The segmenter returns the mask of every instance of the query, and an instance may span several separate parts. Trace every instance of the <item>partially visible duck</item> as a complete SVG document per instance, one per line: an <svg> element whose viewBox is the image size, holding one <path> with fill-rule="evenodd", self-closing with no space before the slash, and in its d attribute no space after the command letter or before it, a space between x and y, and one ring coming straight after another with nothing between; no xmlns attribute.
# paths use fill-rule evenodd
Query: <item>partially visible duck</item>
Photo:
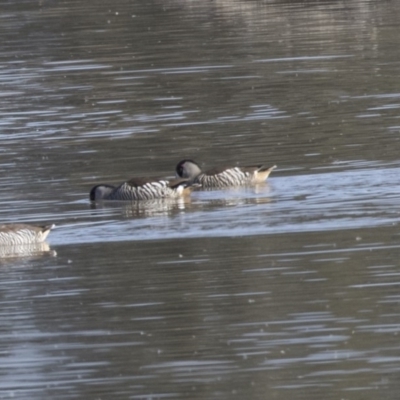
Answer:
<svg viewBox="0 0 400 400"><path fill-rule="evenodd" d="M92 188L89 196L91 201L109 200L126 201L149 200L168 198L178 198L190 194L193 188L192 183L187 179L172 179L174 180L162 179L155 180L144 178L133 178L118 186L114 186L106 184L97 185Z"/></svg>
<svg viewBox="0 0 400 400"><path fill-rule="evenodd" d="M26 224L4 224L0 226L0 245L20 245L29 244L40 243L44 242L51 230L55 225L38 226Z"/></svg>
<svg viewBox="0 0 400 400"><path fill-rule="evenodd" d="M248 185L262 183L267 179L269 175L277 166L267 167L261 165L240 167L216 168L203 172L198 164L194 160L186 159L179 162L176 168L177 175L182 178L190 179L194 183L201 184L203 188L224 188L244 185Z"/></svg>

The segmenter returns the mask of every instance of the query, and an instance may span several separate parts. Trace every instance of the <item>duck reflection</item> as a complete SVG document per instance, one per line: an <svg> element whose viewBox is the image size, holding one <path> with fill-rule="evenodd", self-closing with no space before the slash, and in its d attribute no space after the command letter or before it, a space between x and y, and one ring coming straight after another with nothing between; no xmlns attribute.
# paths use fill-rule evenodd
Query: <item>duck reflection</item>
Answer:
<svg viewBox="0 0 400 400"><path fill-rule="evenodd" d="M158 199L134 201L106 201L90 204L91 209L104 209L117 208L121 209L124 216L129 218L134 217L164 216L167 216L176 212L186 210L191 204L190 198L185 198L168 199Z"/></svg>
<svg viewBox="0 0 400 400"><path fill-rule="evenodd" d="M0 246L0 262L2 258L3 259L17 258L28 257L56 256L57 255L56 251L52 250L47 242L42 242L40 243L27 244L13 245L4 245Z"/></svg>
<svg viewBox="0 0 400 400"><path fill-rule="evenodd" d="M207 204L210 206L214 205L224 207L237 206L249 204L263 204L270 203L272 200L269 194L270 192L270 186L266 183L262 183L250 186L233 187L228 189L202 189L198 195L197 201L200 200L203 205Z"/></svg>
<svg viewBox="0 0 400 400"><path fill-rule="evenodd" d="M203 201L202 205L204 210L207 209L237 207L249 205L264 204L272 203L272 199L268 197L245 198L233 197L232 198L218 199L211 199L206 202Z"/></svg>

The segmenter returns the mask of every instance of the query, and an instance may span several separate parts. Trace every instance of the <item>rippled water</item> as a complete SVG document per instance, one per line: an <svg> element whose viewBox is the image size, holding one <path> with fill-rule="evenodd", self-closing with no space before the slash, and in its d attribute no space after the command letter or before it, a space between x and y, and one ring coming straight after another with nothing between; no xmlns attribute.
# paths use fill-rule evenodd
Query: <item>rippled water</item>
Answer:
<svg viewBox="0 0 400 400"><path fill-rule="evenodd" d="M1 213L3 222L57 223L46 245L0 250L1 354L0 398L176 399L253 398L356 399L397 398L399 361L398 334L400 330L398 265L400 248L398 203L400 198L398 148L400 89L398 82L400 5L394 1L218 1L209 2L65 1L4 2L1 19L0 111ZM158 201L149 203L89 205L88 192L97 183L118 183L132 176L173 176L176 163L186 157L194 158L207 168L217 165L278 164L265 185L249 188L194 192L190 200Z"/></svg>

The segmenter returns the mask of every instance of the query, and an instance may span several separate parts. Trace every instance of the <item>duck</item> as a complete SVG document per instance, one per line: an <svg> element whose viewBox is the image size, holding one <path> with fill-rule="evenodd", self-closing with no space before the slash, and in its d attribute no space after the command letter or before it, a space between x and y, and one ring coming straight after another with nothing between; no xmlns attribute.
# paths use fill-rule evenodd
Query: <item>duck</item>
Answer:
<svg viewBox="0 0 400 400"><path fill-rule="evenodd" d="M21 245L41 243L44 242L50 232L55 226L54 224L48 225L39 226L27 224L2 224L0 227L0 245Z"/></svg>
<svg viewBox="0 0 400 400"><path fill-rule="evenodd" d="M106 184L101 184L94 186L91 190L89 195L90 201L94 202L104 200L129 201L152 200L170 198L178 198L186 196L190 194L194 187L200 186L196 184L192 184L189 179L159 179L137 178L133 178L117 186Z"/></svg>
<svg viewBox="0 0 400 400"><path fill-rule="evenodd" d="M277 166L265 167L264 165L237 167L217 167L203 172L198 163L190 159L184 159L177 164L176 169L177 176L190 180L194 183L201 184L203 188L223 188L264 183L270 174Z"/></svg>

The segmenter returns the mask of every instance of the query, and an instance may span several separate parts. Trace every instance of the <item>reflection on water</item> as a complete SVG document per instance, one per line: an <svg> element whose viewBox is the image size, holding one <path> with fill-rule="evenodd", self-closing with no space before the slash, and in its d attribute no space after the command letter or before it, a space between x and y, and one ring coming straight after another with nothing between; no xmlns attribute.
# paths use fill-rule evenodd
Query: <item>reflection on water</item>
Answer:
<svg viewBox="0 0 400 400"><path fill-rule="evenodd" d="M131 218L137 217L160 216L164 215L167 216L173 214L171 213L182 211L189 208L191 201L190 197L183 197L181 198L159 199L136 201L109 201L91 202L90 207L92 209L98 209L98 210L110 208L119 209L124 217Z"/></svg>
<svg viewBox="0 0 400 400"><path fill-rule="evenodd" d="M23 257L37 257L41 256L46 255L56 256L56 252L53 250L51 250L49 244L45 242L40 243L31 244L15 245L11 245L7 246L7 245L0 246L0 259L6 258Z"/></svg>

